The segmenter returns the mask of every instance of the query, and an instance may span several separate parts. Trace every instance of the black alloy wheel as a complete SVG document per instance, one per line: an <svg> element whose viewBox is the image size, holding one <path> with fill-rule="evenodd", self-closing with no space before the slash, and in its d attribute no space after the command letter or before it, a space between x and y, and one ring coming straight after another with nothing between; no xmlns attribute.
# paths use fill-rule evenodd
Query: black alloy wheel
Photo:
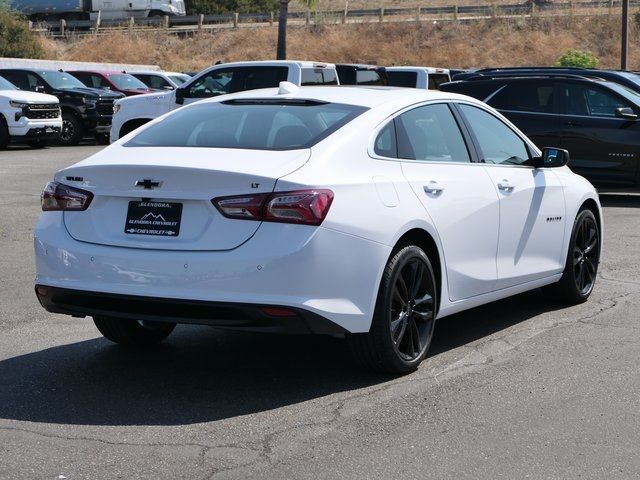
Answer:
<svg viewBox="0 0 640 480"><path fill-rule="evenodd" d="M574 278L576 289L583 295L589 295L594 286L596 277L599 259L599 233L595 219L590 216L582 216L580 223L576 225L577 231L573 251L573 260Z"/></svg>
<svg viewBox="0 0 640 480"><path fill-rule="evenodd" d="M411 362L422 356L430 341L434 324L434 310L433 293L429 291L429 280L427 272L427 265L421 257L414 257L409 259L399 271L393 289L393 294L390 304L390 332L394 346L400 357L406 361Z"/></svg>
<svg viewBox="0 0 640 480"><path fill-rule="evenodd" d="M561 279L556 283L543 287L543 292L550 297L561 302L572 304L583 303L588 299L593 290L597 276L597 272L600 259L600 231L598 223L594 214L591 210L583 209L578 214L574 222L564 270Z"/></svg>
<svg viewBox="0 0 640 480"><path fill-rule="evenodd" d="M107 317L101 316L93 316L94 323L102 335L109 340L118 344L130 346L149 346L157 344L161 342L171 334L176 325L175 323L148 321Z"/></svg>
<svg viewBox="0 0 640 480"><path fill-rule="evenodd" d="M79 121L75 115L71 113L64 113L62 116L62 129L59 136L58 141L60 145L69 146L77 145L81 141L83 134L82 127Z"/></svg>
<svg viewBox="0 0 640 480"><path fill-rule="evenodd" d="M399 374L409 373L417 368L421 361L425 358L433 336L437 306L435 276L429 259L423 250L415 245L406 245L398 247L389 260L383 274L371 326L368 333L350 335L348 339L356 361L368 368L378 371Z"/></svg>

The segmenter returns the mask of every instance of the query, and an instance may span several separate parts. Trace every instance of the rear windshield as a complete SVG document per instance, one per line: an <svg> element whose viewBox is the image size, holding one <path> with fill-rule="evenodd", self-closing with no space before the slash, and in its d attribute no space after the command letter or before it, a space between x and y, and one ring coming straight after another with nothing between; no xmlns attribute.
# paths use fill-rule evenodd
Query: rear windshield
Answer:
<svg viewBox="0 0 640 480"><path fill-rule="evenodd" d="M317 68L313 69L307 68L303 68L301 75L301 86L318 85L338 85L338 78L336 70L325 68Z"/></svg>
<svg viewBox="0 0 640 480"><path fill-rule="evenodd" d="M434 74L428 73L428 89L438 90L441 84L446 83L450 81L449 74Z"/></svg>
<svg viewBox="0 0 640 480"><path fill-rule="evenodd" d="M417 72L391 71L387 70L388 84L391 86L404 87L417 88Z"/></svg>
<svg viewBox="0 0 640 480"><path fill-rule="evenodd" d="M179 110L162 121L143 130L124 146L131 147L189 147L230 148L264 150L288 150L309 148L328 136L368 109L351 105L299 100L266 99L252 100L243 100L199 104Z"/></svg>

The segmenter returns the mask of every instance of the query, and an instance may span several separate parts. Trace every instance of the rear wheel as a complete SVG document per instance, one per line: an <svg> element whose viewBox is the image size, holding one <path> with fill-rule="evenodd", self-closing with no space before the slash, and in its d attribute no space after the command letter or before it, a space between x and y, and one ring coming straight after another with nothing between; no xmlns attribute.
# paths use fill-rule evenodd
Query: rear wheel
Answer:
<svg viewBox="0 0 640 480"><path fill-rule="evenodd" d="M585 209L580 212L575 219L571 237L564 271L560 281L556 283L543 288L544 293L553 298L563 302L578 304L586 301L594 288L600 256L600 234L597 221L592 211Z"/></svg>
<svg viewBox="0 0 640 480"><path fill-rule="evenodd" d="M383 275L370 331L365 334L354 334L348 337L355 359L368 368L384 372L403 374L415 370L426 355L432 339L435 323L436 290L434 273L430 262L423 250L414 245L407 245L396 251L388 262Z"/></svg>
<svg viewBox="0 0 640 480"><path fill-rule="evenodd" d="M58 141L60 145L67 146L73 146L78 144L83 139L83 128L80 121L74 113L62 113L62 129Z"/></svg>
<svg viewBox="0 0 640 480"><path fill-rule="evenodd" d="M93 319L96 326L102 335L113 342L124 345L135 346L147 346L159 343L169 336L175 327L175 323L158 322L95 316Z"/></svg>

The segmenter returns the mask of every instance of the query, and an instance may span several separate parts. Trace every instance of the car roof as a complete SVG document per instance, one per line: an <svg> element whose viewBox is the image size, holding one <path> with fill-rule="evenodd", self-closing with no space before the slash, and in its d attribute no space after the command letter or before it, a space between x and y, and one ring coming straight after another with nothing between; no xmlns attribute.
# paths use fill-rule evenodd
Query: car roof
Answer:
<svg viewBox="0 0 640 480"><path fill-rule="evenodd" d="M296 87L292 93L278 95L279 89L275 88L245 91L204 100L197 102L198 104L209 103L234 99L258 99L273 98L311 100L352 105L373 108L388 103L405 101L409 104L432 100L445 99L462 99L477 102L476 100L464 95L435 90L395 87L373 86L305 86L303 87Z"/></svg>
<svg viewBox="0 0 640 480"><path fill-rule="evenodd" d="M127 74L130 72L122 71L115 71L87 70L67 70L66 72L71 74L76 73L84 73L97 74L105 76L108 76L116 74Z"/></svg>
<svg viewBox="0 0 640 480"><path fill-rule="evenodd" d="M393 66L389 67L385 67L387 71L400 71L419 70L423 70L429 73L448 73L449 71L448 69L436 67L418 66Z"/></svg>
<svg viewBox="0 0 640 480"><path fill-rule="evenodd" d="M238 62L220 63L206 68L218 67L241 66L258 66L263 65L265 66L276 65L284 66L297 65L303 68L335 68L335 64L331 63L315 61L287 60L261 60L259 61L246 61Z"/></svg>

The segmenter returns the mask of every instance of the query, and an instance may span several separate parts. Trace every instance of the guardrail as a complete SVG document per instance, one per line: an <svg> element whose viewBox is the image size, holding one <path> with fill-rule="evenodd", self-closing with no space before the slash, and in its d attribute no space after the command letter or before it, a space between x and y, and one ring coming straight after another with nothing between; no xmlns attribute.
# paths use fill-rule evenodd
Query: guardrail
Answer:
<svg viewBox="0 0 640 480"><path fill-rule="evenodd" d="M525 3L514 4L460 5L408 8L382 8L332 11L302 12L289 12L288 21L291 25L340 23L387 22L417 20L471 20L494 17L528 16L549 14L564 15L576 13L586 13L593 10L612 13L613 9L621 7L621 0L586 0L546 3L539 5L529 0ZM126 20L100 20L99 14L97 20L69 20L51 21L29 24L32 30L46 33L52 36L65 36L71 32L75 34L97 34L115 30L136 31L154 29L163 29L169 33L184 33L227 28L271 26L277 23L277 16L274 12L246 14L239 13L221 14L204 14L179 17L170 17L130 18ZM640 6L640 0L630 0L630 6Z"/></svg>

